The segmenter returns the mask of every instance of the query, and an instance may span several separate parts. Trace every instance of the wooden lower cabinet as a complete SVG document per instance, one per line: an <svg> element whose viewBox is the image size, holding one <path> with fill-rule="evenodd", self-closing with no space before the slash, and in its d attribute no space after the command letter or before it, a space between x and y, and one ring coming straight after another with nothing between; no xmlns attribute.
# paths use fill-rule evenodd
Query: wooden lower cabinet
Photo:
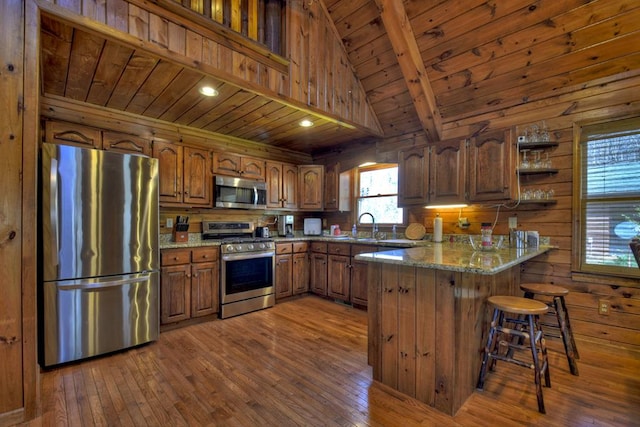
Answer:
<svg viewBox="0 0 640 427"><path fill-rule="evenodd" d="M219 311L219 248L180 249L167 249L161 251L161 311L160 316L161 324L170 324L196 317L214 314Z"/></svg>
<svg viewBox="0 0 640 427"><path fill-rule="evenodd" d="M276 244L276 276L275 280L276 294L276 299L280 298L284 298L303 293L309 291L309 267L308 242L295 242L293 243L280 243Z"/></svg>
<svg viewBox="0 0 640 427"><path fill-rule="evenodd" d="M355 304L366 307L368 304L368 290L369 284L367 276L368 262L355 260L355 256L359 254L366 253L377 252L378 248L377 246L367 245L352 245L351 250L351 292L350 299L353 304Z"/></svg>
<svg viewBox="0 0 640 427"><path fill-rule="evenodd" d="M321 242L311 242L310 267L310 291L318 295L325 296L327 295L327 271L328 267L327 263L328 259L327 252L327 243Z"/></svg>
<svg viewBox="0 0 640 427"><path fill-rule="evenodd" d="M292 257L293 261L292 282L292 291L293 295L301 294L309 291L309 283L310 269L309 254L308 250L309 246L308 242L297 242L293 244L293 253Z"/></svg>
<svg viewBox="0 0 640 427"><path fill-rule="evenodd" d="M329 297L340 299L344 301L349 301L350 295L350 256L334 255L329 255L328 260L328 286L327 293Z"/></svg>

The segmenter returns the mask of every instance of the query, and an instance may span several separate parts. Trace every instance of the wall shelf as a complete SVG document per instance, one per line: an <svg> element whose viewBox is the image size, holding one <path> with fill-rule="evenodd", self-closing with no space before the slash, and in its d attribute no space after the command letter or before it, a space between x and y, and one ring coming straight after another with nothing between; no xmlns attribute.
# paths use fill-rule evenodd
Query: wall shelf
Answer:
<svg viewBox="0 0 640 427"><path fill-rule="evenodd" d="M519 204L523 205L526 204L532 204L530 205L536 204L540 204L544 205L551 204L557 204L557 200L555 199L530 199L526 200L520 200Z"/></svg>
<svg viewBox="0 0 640 427"><path fill-rule="evenodd" d="M556 142L542 141L532 141L528 142L522 142L518 143L518 147L520 150L525 149L531 149L546 148L557 147L559 144Z"/></svg>
<svg viewBox="0 0 640 427"><path fill-rule="evenodd" d="M550 175L558 173L558 169L554 168L535 168L525 169L519 168L518 170L517 168L517 173L522 176L527 175L529 175L550 174Z"/></svg>

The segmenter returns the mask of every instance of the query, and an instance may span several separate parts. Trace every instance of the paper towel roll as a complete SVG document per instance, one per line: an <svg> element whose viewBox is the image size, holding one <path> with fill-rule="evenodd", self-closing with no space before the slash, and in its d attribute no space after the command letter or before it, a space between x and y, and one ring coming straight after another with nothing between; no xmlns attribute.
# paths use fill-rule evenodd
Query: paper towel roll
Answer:
<svg viewBox="0 0 640 427"><path fill-rule="evenodd" d="M434 221L433 242L442 242L443 236L443 231L442 227L443 225L442 220L439 216L438 214L434 219Z"/></svg>

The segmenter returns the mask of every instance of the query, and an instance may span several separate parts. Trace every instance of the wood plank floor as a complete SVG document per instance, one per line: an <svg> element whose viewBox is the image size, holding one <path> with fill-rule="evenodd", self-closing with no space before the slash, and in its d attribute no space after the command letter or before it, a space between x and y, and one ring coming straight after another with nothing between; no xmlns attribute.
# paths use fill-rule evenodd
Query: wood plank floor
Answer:
<svg viewBox="0 0 640 427"><path fill-rule="evenodd" d="M552 387L544 390L547 415L538 414L531 373L527 370L503 363L488 377L484 392L475 392L454 417L447 416L419 402L396 393L372 381L366 353L366 312L312 296L280 303L273 308L229 319L212 321L162 333L157 342L119 353L47 371L42 375L39 417L25 426L120 426L204 426L514 426L519 425L562 426L623 426L640 425L640 355L636 352L578 340L580 377L570 376L563 353L550 351Z"/></svg>

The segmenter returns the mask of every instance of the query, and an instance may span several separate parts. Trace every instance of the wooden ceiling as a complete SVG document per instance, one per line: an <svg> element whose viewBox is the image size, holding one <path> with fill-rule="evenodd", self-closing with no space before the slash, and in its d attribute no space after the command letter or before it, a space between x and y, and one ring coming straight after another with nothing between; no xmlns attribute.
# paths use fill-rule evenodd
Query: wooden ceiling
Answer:
<svg viewBox="0 0 640 427"><path fill-rule="evenodd" d="M446 138L448 129L476 115L530 102L544 95L617 74L640 69L640 2L633 0L526 0L495 1L477 0L456 1L392 0L320 0L334 24L386 137L425 132L434 140ZM312 129L301 129L297 123L309 113L229 84L137 49L121 45L42 16L42 44L43 93L166 121L313 154L349 142L375 139L379 135L317 117ZM215 98L202 98L197 89L203 80L219 86L220 95Z"/></svg>

